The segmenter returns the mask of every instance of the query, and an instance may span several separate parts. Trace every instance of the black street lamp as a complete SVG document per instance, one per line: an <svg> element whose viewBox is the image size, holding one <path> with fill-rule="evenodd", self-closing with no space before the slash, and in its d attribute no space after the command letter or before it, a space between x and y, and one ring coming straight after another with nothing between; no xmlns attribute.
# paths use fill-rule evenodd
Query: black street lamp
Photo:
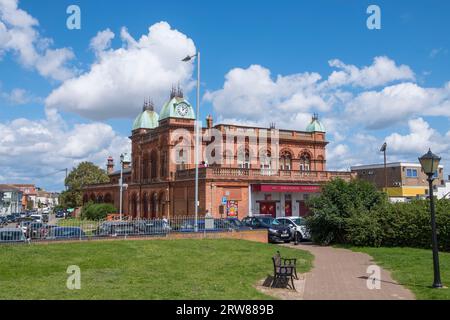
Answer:
<svg viewBox="0 0 450 320"><path fill-rule="evenodd" d="M424 172L428 176L429 188L430 207L431 215L432 239L433 262L434 272L434 277L433 288L442 288L442 285L440 277L438 246L436 229L435 208L434 204L433 187L432 183L433 183L435 173L438 169L439 163L441 158L434 154L430 150L425 154L419 158L420 163Z"/></svg>

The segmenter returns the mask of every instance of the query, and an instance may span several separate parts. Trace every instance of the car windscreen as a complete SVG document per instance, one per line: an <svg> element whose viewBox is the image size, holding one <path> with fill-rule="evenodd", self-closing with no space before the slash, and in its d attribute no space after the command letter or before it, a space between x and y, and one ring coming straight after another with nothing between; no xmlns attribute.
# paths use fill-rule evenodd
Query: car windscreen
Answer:
<svg viewBox="0 0 450 320"><path fill-rule="evenodd" d="M301 218L293 218L295 219L291 219L295 224L299 226L304 225L305 225L305 220Z"/></svg>
<svg viewBox="0 0 450 320"><path fill-rule="evenodd" d="M259 218L259 219L262 223L267 225L271 225L274 219L275 218L269 217L265 217L263 218Z"/></svg>
<svg viewBox="0 0 450 320"><path fill-rule="evenodd" d="M277 221L279 220L273 219L272 223L270 224L273 225L278 226L282 225L281 222Z"/></svg>

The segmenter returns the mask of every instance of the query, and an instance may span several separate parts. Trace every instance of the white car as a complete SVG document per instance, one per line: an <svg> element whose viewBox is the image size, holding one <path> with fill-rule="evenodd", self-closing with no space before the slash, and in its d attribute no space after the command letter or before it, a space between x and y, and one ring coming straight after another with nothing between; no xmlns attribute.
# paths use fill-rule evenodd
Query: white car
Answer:
<svg viewBox="0 0 450 320"><path fill-rule="evenodd" d="M304 218L297 216L291 216L289 217L282 217L276 218L277 221L286 226L290 226L294 237L295 237L296 241L299 242L303 240L310 240L311 238L309 231L306 227Z"/></svg>

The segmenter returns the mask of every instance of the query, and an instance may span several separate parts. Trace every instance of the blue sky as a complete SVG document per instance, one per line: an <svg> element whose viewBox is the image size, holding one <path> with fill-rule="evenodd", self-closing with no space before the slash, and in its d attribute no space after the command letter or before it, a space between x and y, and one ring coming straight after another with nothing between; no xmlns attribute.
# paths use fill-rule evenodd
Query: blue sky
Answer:
<svg viewBox="0 0 450 320"><path fill-rule="evenodd" d="M211 113L217 121L268 125L272 120L281 128L304 130L312 112L318 112L329 130L328 167L343 170L354 164L380 162L378 148L387 139L390 160L414 160L430 146L444 158L444 165L450 167L450 75L449 1L169 1L56 1L48 0L32 1L0 0L0 20L9 38L3 37L0 26L0 73L0 182L20 182L31 181L51 190L62 189L62 175L42 176L86 159L103 166L108 154L115 156L127 148L127 135L145 97L149 96L160 104L165 98L172 82L179 82L185 87L191 102L195 103L193 87L195 65L182 65L178 58L199 49L202 53L202 119ZM76 3L81 9L81 30L66 29L66 7ZM381 8L381 30L369 30L366 26L367 8L372 3ZM135 77L123 69L136 70L136 79L144 79L139 83L124 82L120 78ZM102 45L94 47L91 41L96 35ZM23 37L21 42L10 40L20 32ZM152 63L135 66L144 59L152 59Z"/></svg>

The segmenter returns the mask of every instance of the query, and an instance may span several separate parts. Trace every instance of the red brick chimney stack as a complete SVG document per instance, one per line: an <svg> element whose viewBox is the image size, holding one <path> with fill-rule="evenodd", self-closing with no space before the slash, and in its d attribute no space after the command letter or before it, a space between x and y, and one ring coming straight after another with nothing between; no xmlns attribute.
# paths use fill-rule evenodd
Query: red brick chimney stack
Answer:
<svg viewBox="0 0 450 320"><path fill-rule="evenodd" d="M109 156L107 160L107 172L108 174L112 174L114 171L114 161L112 157L113 156Z"/></svg>

